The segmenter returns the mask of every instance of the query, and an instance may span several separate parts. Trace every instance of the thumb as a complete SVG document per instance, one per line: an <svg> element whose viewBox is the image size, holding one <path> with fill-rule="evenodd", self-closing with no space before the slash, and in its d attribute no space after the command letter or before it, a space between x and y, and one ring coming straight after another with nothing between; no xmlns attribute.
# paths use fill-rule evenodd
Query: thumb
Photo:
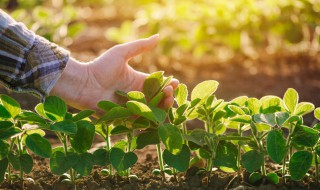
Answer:
<svg viewBox="0 0 320 190"><path fill-rule="evenodd" d="M148 38L142 39L137 40L123 44L115 46L112 50L116 51L124 56L125 59L128 60L134 57L147 51L148 51L156 46L159 39L159 33Z"/></svg>

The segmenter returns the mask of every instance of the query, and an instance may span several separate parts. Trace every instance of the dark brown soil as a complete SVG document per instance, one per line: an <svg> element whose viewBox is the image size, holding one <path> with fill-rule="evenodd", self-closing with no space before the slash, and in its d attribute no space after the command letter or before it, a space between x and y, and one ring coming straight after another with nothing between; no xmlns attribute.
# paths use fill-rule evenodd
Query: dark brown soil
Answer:
<svg viewBox="0 0 320 190"><path fill-rule="evenodd" d="M126 177L121 177L116 175L112 177L101 175L100 172L102 168L98 167L94 167L92 174L93 175L80 178L76 180L76 189L95 190L118 190L116 189L131 190L146 189L151 190L155 189L168 190L222 190L226 189L243 190L288 190L286 189L302 190L309 189L314 190L318 190L319 186L314 181L309 178L305 178L300 182L289 181L285 182L281 179L279 184L275 185L265 180L261 180L254 184L250 184L248 181L249 174L246 172L242 172L240 184L236 173L227 173L217 170L212 172L209 182L208 181L208 175L205 173L199 173L199 168L195 167L191 167L188 171L177 176L177 180L172 176L165 175L167 176L164 182L160 176L156 176L152 174L152 170L158 168L157 158L152 156L151 154L147 154L144 161L139 163L135 164L130 173L137 175L138 179L129 179ZM74 186L69 184L63 183L59 177L52 174L48 166L48 160L37 157L35 157L35 165L32 172L26 175L25 174L24 189L29 190L70 190L74 189ZM0 189L22 189L22 185L20 181L16 181L11 184L7 181L0 184ZM269 169L274 171L277 166L268 165Z"/></svg>

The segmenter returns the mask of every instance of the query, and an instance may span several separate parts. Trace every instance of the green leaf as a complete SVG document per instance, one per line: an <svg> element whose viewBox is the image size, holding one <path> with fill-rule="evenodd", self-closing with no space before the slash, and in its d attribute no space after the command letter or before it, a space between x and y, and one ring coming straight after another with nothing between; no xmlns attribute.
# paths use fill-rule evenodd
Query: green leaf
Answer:
<svg viewBox="0 0 320 190"><path fill-rule="evenodd" d="M163 110L157 107L150 106L150 110L151 109L154 116L157 122L162 123L165 121L166 117L166 112Z"/></svg>
<svg viewBox="0 0 320 190"><path fill-rule="evenodd" d="M128 99L130 100L137 101L142 103L147 104L145 97L143 93L138 91L130 91L132 92L128 92L127 95Z"/></svg>
<svg viewBox="0 0 320 190"><path fill-rule="evenodd" d="M258 114L260 113L260 110L261 104L259 100L255 98L248 98L247 102L246 103L247 109L248 107L251 112L251 115Z"/></svg>
<svg viewBox="0 0 320 190"><path fill-rule="evenodd" d="M16 127L12 127L2 130L0 127L0 140L6 140L20 133L22 133L22 130Z"/></svg>
<svg viewBox="0 0 320 190"><path fill-rule="evenodd" d="M74 150L80 153L84 153L91 148L91 144L92 145L95 132L95 126L87 121L83 120L76 122L76 124L78 129L76 134L71 136L70 139L71 146L75 149Z"/></svg>
<svg viewBox="0 0 320 190"><path fill-rule="evenodd" d="M47 118L49 117L45 114L44 108L44 104L42 103L40 103L36 105L35 110L38 114L44 118L49 119L51 118Z"/></svg>
<svg viewBox="0 0 320 190"><path fill-rule="evenodd" d="M298 151L293 154L289 162L289 169L292 180L296 180L297 181L302 179L306 174L310 168L312 163L312 157L313 159L312 153L311 153L307 151Z"/></svg>
<svg viewBox="0 0 320 190"><path fill-rule="evenodd" d="M1 160L0 161L0 182L1 184L4 180L5 174L8 167L8 160L9 159L5 158Z"/></svg>
<svg viewBox="0 0 320 190"><path fill-rule="evenodd" d="M320 106L318 109L317 107L314 111L314 117L319 120L320 120Z"/></svg>
<svg viewBox="0 0 320 190"><path fill-rule="evenodd" d="M276 114L275 112L275 117L277 125L281 127L284 125L282 124L285 124L290 117L290 114L286 112L277 112Z"/></svg>
<svg viewBox="0 0 320 190"><path fill-rule="evenodd" d="M245 115L246 114L240 107L233 105L228 105L228 108L234 112L235 113L241 115Z"/></svg>
<svg viewBox="0 0 320 190"><path fill-rule="evenodd" d="M216 91L218 87L219 83L216 81L212 80L208 80L203 82L202 82L195 86L195 87L192 91L191 96L191 100L200 99L204 99L208 97Z"/></svg>
<svg viewBox="0 0 320 190"><path fill-rule="evenodd" d="M57 132L61 132L66 134L69 135L76 134L78 129L77 130L77 125L73 122L70 120L65 120L63 121L57 122L51 125L50 124L50 129Z"/></svg>
<svg viewBox="0 0 320 190"><path fill-rule="evenodd" d="M112 108L120 106L119 105L114 103L110 101L101 101L97 103L98 108L99 108L107 112L111 110Z"/></svg>
<svg viewBox="0 0 320 190"><path fill-rule="evenodd" d="M9 152L9 145L6 141L0 140L0 160L2 160L7 157L7 156Z"/></svg>
<svg viewBox="0 0 320 190"><path fill-rule="evenodd" d="M245 153L241 156L241 161L246 170L250 173L251 173L257 170L262 166L264 158L263 154L259 152L256 150L252 150Z"/></svg>
<svg viewBox="0 0 320 190"><path fill-rule="evenodd" d="M137 142L137 147L135 148L140 149L141 149L148 145L154 145L160 143L160 141L159 136L157 131L147 131L147 132L139 134L137 137L136 144Z"/></svg>
<svg viewBox="0 0 320 190"><path fill-rule="evenodd" d="M99 165L103 167L108 165L110 164L109 153L107 150L103 149L97 149L93 154L94 159L94 163L97 165Z"/></svg>
<svg viewBox="0 0 320 190"><path fill-rule="evenodd" d="M154 107L158 106L161 101L162 100L164 96L164 92L161 92L159 93L150 100L149 104L150 106L154 106Z"/></svg>
<svg viewBox="0 0 320 190"><path fill-rule="evenodd" d="M94 156L92 154L88 153L84 153L77 156L78 160L76 164L72 167L74 168L76 172L80 174L80 176L86 176L90 175L94 164Z"/></svg>
<svg viewBox="0 0 320 190"><path fill-rule="evenodd" d="M0 95L0 100L2 104L10 114L12 118L13 118L20 113L21 109L19 103L10 97L6 95Z"/></svg>
<svg viewBox="0 0 320 190"><path fill-rule="evenodd" d="M252 184L256 183L258 181L263 177L261 173L258 172L254 172L250 174L249 178L249 182Z"/></svg>
<svg viewBox="0 0 320 190"><path fill-rule="evenodd" d="M320 145L316 146L315 150L318 156L320 156Z"/></svg>
<svg viewBox="0 0 320 190"><path fill-rule="evenodd" d="M143 92L147 100L151 100L158 92L160 92L163 82L164 78L163 74L165 73L163 71L159 71L151 74L145 79L143 86Z"/></svg>
<svg viewBox="0 0 320 190"><path fill-rule="evenodd" d="M167 150L173 154L175 154L175 155L179 153L182 147L183 141L182 136L179 129L175 126L171 124L163 124L158 127L158 132L159 136L161 139Z"/></svg>
<svg viewBox="0 0 320 190"><path fill-rule="evenodd" d="M183 144L181 151L177 154L175 155L170 152L166 149L164 150L163 154L163 158L166 164L174 168L180 172L184 172L185 171L189 168L190 154L190 150L188 146L184 145Z"/></svg>
<svg viewBox="0 0 320 190"><path fill-rule="evenodd" d="M319 133L318 131L306 126L297 126L293 137L292 138L292 142L293 142L297 144L302 146L311 147L315 146L319 139Z"/></svg>
<svg viewBox="0 0 320 190"><path fill-rule="evenodd" d="M129 110L123 107L122 107L118 106L120 107L115 107L113 108L105 114L99 118L100 119L96 122L99 123L106 121L112 121L118 119L124 119L128 118L132 116L132 112Z"/></svg>
<svg viewBox="0 0 320 190"><path fill-rule="evenodd" d="M132 125L132 129L134 130L139 129L145 129L149 127L150 127L150 121L145 118L141 117L140 117L135 120L134 121Z"/></svg>
<svg viewBox="0 0 320 190"><path fill-rule="evenodd" d="M43 108L45 113L48 117L49 118L54 121L62 121L64 118L67 111L67 107L64 101L58 97L54 96L50 96L46 98L44 104L43 103Z"/></svg>
<svg viewBox="0 0 320 190"><path fill-rule="evenodd" d="M283 101L285 105L286 110L290 112L290 113L294 113L299 100L299 96L296 90L292 88L289 88L285 93L283 99Z"/></svg>
<svg viewBox="0 0 320 190"><path fill-rule="evenodd" d="M187 86L184 84L180 83L174 93L176 102L177 102L178 106L180 106L186 103L187 101L188 93Z"/></svg>
<svg viewBox="0 0 320 190"><path fill-rule="evenodd" d="M230 119L230 121L238 122L243 123L250 123L251 121L251 117L248 115L240 115L236 116Z"/></svg>
<svg viewBox="0 0 320 190"><path fill-rule="evenodd" d="M258 123L262 123L267 124L273 127L274 125L275 127L276 123L275 115L274 113L271 113L267 114L259 114L253 115L253 118L254 122Z"/></svg>
<svg viewBox="0 0 320 190"><path fill-rule="evenodd" d="M46 124L46 120L41 117L37 114L33 112L27 111L25 111L23 112L18 115L17 115L15 119L19 120L20 121L25 121L29 123L30 124L39 124L44 125Z"/></svg>
<svg viewBox="0 0 320 190"><path fill-rule="evenodd" d="M273 183L274 184L278 184L280 179L278 175L275 173L268 173L266 176L267 180Z"/></svg>
<svg viewBox="0 0 320 190"><path fill-rule="evenodd" d="M50 142L46 139L41 136L41 135L34 133L35 134L28 135L26 139L26 146L33 152L37 155L44 158L50 158L52 153L52 148Z"/></svg>
<svg viewBox="0 0 320 190"><path fill-rule="evenodd" d="M285 140L281 131L274 129L276 130L273 130L268 133L267 140L266 145L267 143L267 151L271 159L276 163L281 164L283 159L284 159L286 152L286 140Z"/></svg>
<svg viewBox="0 0 320 190"><path fill-rule="evenodd" d="M130 130L128 127L127 127L123 125L118 125L111 130L111 135L115 135L126 134L131 131Z"/></svg>
<svg viewBox="0 0 320 190"><path fill-rule="evenodd" d="M8 112L4 106L0 104L0 118L5 118L6 119L11 118L11 113L10 115L9 110Z"/></svg>
<svg viewBox="0 0 320 190"><path fill-rule="evenodd" d="M90 116L96 112L92 110L83 110L81 111L71 118L72 121L75 122L79 121Z"/></svg>
<svg viewBox="0 0 320 190"><path fill-rule="evenodd" d="M294 115L302 116L307 114L311 112L315 109L315 106L311 103L306 102L302 102L298 104L296 109L294 113Z"/></svg>
<svg viewBox="0 0 320 190"><path fill-rule="evenodd" d="M262 103L261 108L261 113L267 114L268 113L274 113L278 111L281 111L281 99L279 97L275 96L264 96L264 97L260 99L261 105Z"/></svg>
<svg viewBox="0 0 320 190"><path fill-rule="evenodd" d="M122 150L118 148L113 147L110 152L110 160L112 165L118 172L123 171L131 167L137 162L138 158L136 154L132 152L128 152L126 153Z"/></svg>
<svg viewBox="0 0 320 190"><path fill-rule="evenodd" d="M246 102L247 102L248 98L247 96L240 96L238 97L237 97L230 101L231 103L241 107L244 106L245 106Z"/></svg>
<svg viewBox="0 0 320 190"><path fill-rule="evenodd" d="M19 156L20 155L13 154L13 152L10 152L8 155L9 161L15 170L20 170L28 174L29 173L31 172L33 165L33 161L31 156L27 154L23 154Z"/></svg>
<svg viewBox="0 0 320 190"><path fill-rule="evenodd" d="M129 110L133 113L141 116L150 120L154 122L156 122L156 119L151 109L146 105L142 103L135 101L128 101L126 104Z"/></svg>
<svg viewBox="0 0 320 190"><path fill-rule="evenodd" d="M216 157L214 161L214 165L220 167L232 168L234 170L238 169L237 168L237 147L233 144L229 142L227 142L221 141L218 145L216 155Z"/></svg>
<svg viewBox="0 0 320 190"><path fill-rule="evenodd" d="M73 166L77 163L78 159L76 154L69 151L67 157L63 152L59 151L54 151L50 159L50 168L52 173L58 175L62 175L62 174L67 172Z"/></svg>
<svg viewBox="0 0 320 190"><path fill-rule="evenodd" d="M4 131L11 128L11 126L12 128L14 124L12 122L8 121L0 121L0 131Z"/></svg>

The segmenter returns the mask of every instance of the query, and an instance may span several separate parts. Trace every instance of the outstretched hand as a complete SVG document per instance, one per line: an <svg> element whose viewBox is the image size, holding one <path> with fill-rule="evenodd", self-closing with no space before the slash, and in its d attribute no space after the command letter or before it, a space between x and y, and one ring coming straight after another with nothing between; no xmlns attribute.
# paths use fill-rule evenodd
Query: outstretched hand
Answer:
<svg viewBox="0 0 320 190"><path fill-rule="evenodd" d="M97 107L97 103L102 100L109 100L117 103L121 103L121 99L115 93L116 90L127 91L142 91L143 83L148 74L137 71L128 65L128 61L132 58L149 50L156 46L159 36L155 35L148 38L139 40L115 46L107 51L99 57L92 61L87 63L81 63L71 58L60 78L49 95L56 95L62 98L70 105L79 109L93 109L98 111ZM165 96L159 106L165 108L169 108L174 104L173 91L178 85L179 81L175 79L172 79L169 85L164 90Z"/></svg>

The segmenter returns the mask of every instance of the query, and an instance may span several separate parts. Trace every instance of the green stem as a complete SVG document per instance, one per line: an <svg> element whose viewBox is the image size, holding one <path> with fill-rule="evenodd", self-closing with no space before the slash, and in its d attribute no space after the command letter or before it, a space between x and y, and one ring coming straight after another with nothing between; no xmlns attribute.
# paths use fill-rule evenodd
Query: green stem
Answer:
<svg viewBox="0 0 320 190"><path fill-rule="evenodd" d="M289 127L289 134L286 140L286 150L285 155L283 161L282 176L283 177L285 176L286 172L286 162L288 155L288 151L289 153L289 157L291 157L292 151L291 147L290 147L292 132L292 123Z"/></svg>
<svg viewBox="0 0 320 190"><path fill-rule="evenodd" d="M23 150L21 138L19 135L17 138L18 142L17 146L19 155L19 157L23 154ZM20 169L20 178L23 182L23 179L24 173L22 169Z"/></svg>
<svg viewBox="0 0 320 190"><path fill-rule="evenodd" d="M68 153L67 150L68 152L68 147L67 143L68 139L66 138L69 138L65 135L58 134L60 135L57 136L60 136L60 141L61 139L63 144L65 155L66 157ZM72 168L69 170L70 178L72 179L70 179L73 184L75 181L75 174ZM76 190L76 185L75 188Z"/></svg>
<svg viewBox="0 0 320 190"><path fill-rule="evenodd" d="M106 149L108 153L110 153L111 145L111 143L109 133L109 126L107 126L104 122L103 124L104 129L105 127L106 133L106 140L105 138L106 144ZM113 174L113 170L112 172L113 169L111 164L109 164L109 168L110 176L114 175Z"/></svg>
<svg viewBox="0 0 320 190"><path fill-rule="evenodd" d="M158 160L161 173L163 178L162 177L163 182L165 180L164 169L163 160L161 147L159 142L157 145Z"/></svg>
<svg viewBox="0 0 320 190"><path fill-rule="evenodd" d="M183 122L182 124L183 134L187 135L188 134L187 125L186 127L186 122ZM188 141L186 140L184 140L184 145L185 143L188 147Z"/></svg>
<svg viewBox="0 0 320 190"><path fill-rule="evenodd" d="M11 164L9 164L8 167L8 178L11 184L12 180L11 182L12 177L10 176L12 176L11 171ZM10 143L9 152L11 152L13 148L16 138L13 138L11 142Z"/></svg>
<svg viewBox="0 0 320 190"><path fill-rule="evenodd" d="M238 148L237 163L237 170L238 180L238 184L240 184L241 170L241 149L240 140L238 143ZM242 125L240 125L240 127L238 129L238 133L241 138L242 135L242 129L241 131Z"/></svg>
<svg viewBox="0 0 320 190"><path fill-rule="evenodd" d="M315 177L317 185L319 182L319 169L318 156L316 152L314 151L313 150L315 161Z"/></svg>
<svg viewBox="0 0 320 190"><path fill-rule="evenodd" d="M132 139L133 134L131 130L128 134L127 132L127 136L128 146L127 152L130 152L131 151ZM129 178L130 172L130 168L128 168L127 171L127 175Z"/></svg>

